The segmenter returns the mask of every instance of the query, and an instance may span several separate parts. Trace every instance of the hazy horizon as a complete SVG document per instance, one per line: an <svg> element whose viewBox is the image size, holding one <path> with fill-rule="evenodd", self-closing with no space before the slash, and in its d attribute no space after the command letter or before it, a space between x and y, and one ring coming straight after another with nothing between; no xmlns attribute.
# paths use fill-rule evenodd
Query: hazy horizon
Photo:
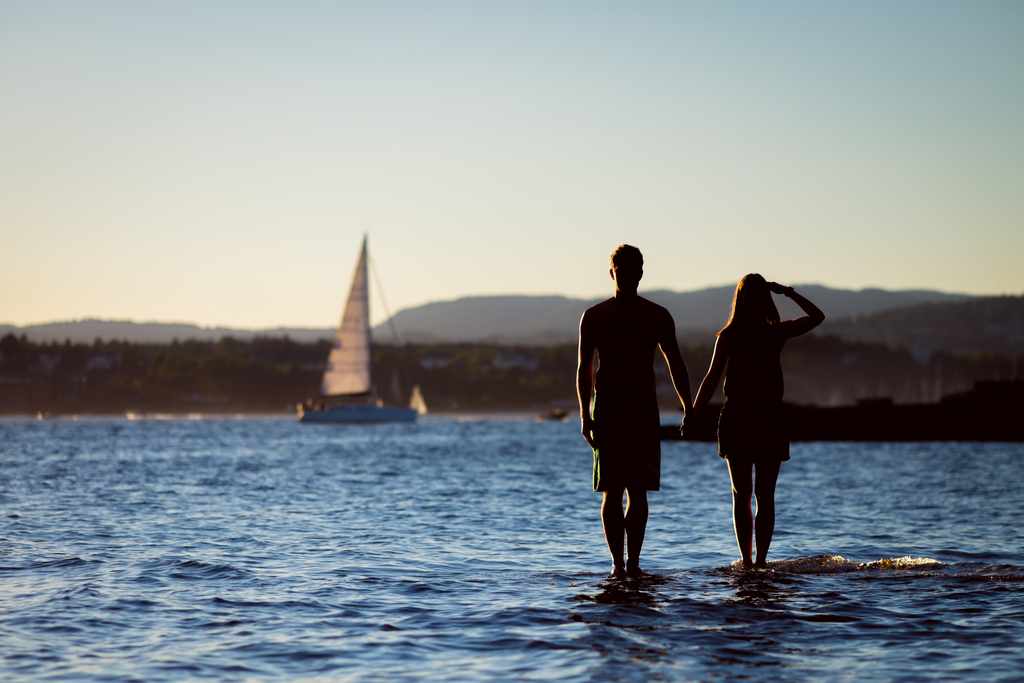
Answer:
<svg viewBox="0 0 1024 683"><path fill-rule="evenodd" d="M202 321L191 319L159 319L139 317L110 318L87 314L70 318L26 321L20 322L0 319L0 325L11 325L21 328L43 325L93 321L115 323L174 325L186 325L204 328L229 328L243 330L256 330L282 328L305 329L329 329L336 326L344 301L342 301L333 319L327 321L292 324L276 323L253 325L235 325L214 321ZM390 312L393 316L404 310L413 309L426 305L451 303L462 300L484 298L561 298L586 301L599 300L612 296L611 288L606 292L590 295L572 295L550 292L526 293L521 292L485 293L472 293L456 295L448 298L419 302ZM877 291L900 292L927 291L942 295L961 296L1024 296L1024 291L977 295L967 292L925 288L896 289L881 287L839 287L822 283L792 283L799 287L820 287L836 291L857 292ZM710 290L732 288L735 283L722 283L686 289L658 288L640 288L639 293L671 292L677 294L687 294ZM374 327L387 324L387 319L382 312L373 311L373 323Z"/></svg>
<svg viewBox="0 0 1024 683"><path fill-rule="evenodd" d="M383 3L367 6L280 7L188 2L160 7L108 1L85 5L8 2L0 31L0 80L16 97L0 118L0 144L5 149L0 318L13 324L82 318L172 320L245 328L330 325L339 315L363 233L367 233L391 312L436 300L514 292L591 298L607 291L607 254L617 242L635 243L646 254L646 289L693 290L755 271L782 282L826 282L840 288L927 289L985 295L1023 292L1024 140L1024 4L969 3L830 6L785 1L766 7L654 3L598 8L583 2L549 6ZM375 293L374 322L383 321L385 306Z"/></svg>

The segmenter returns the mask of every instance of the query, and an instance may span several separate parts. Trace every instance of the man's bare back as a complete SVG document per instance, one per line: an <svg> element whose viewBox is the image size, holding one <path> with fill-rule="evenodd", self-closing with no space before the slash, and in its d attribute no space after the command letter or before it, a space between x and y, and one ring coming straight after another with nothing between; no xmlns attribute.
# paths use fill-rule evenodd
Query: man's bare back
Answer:
<svg viewBox="0 0 1024 683"><path fill-rule="evenodd" d="M674 341L674 322L668 311L663 307L637 295L613 297L592 307L585 312L583 322L593 336L593 342L600 361L598 369L596 390L620 394L632 394L634 399L655 398L655 390L653 363L656 350L660 344Z"/></svg>

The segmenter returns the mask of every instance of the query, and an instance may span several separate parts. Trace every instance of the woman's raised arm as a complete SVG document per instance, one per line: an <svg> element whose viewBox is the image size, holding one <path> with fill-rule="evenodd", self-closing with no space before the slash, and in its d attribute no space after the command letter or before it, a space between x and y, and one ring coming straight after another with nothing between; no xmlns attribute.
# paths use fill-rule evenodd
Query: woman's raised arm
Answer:
<svg viewBox="0 0 1024 683"><path fill-rule="evenodd" d="M786 337L794 337L807 333L822 323L826 317L824 313L808 299L795 291L794 287L787 287L771 281L768 285L773 293L785 295L797 304L807 314L801 318L780 322L780 328Z"/></svg>

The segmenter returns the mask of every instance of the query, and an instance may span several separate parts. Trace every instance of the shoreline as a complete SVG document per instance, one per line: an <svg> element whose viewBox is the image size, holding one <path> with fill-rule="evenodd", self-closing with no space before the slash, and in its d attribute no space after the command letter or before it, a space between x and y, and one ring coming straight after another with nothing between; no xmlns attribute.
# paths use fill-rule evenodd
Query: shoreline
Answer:
<svg viewBox="0 0 1024 683"><path fill-rule="evenodd" d="M173 411L126 411L122 412L104 412L43 414L23 413L0 413L0 421L65 421L88 420L119 420L130 421L157 420L197 421L208 420L237 420L254 419L277 420L297 420L294 413L284 412L241 411L221 412ZM541 411L533 412L518 410L496 411L457 411L433 412L418 419L428 421L434 418L458 420L479 419L516 420L531 421L540 420Z"/></svg>

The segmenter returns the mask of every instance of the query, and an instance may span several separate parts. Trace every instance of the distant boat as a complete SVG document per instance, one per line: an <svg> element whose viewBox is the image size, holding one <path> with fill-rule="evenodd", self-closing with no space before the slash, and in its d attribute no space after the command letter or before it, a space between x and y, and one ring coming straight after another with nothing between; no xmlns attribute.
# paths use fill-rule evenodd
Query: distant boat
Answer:
<svg viewBox="0 0 1024 683"><path fill-rule="evenodd" d="M416 409L398 406L387 406L377 396L371 381L371 356L372 342L370 330L367 241L364 237L352 282L334 344L327 359L327 365L322 377L320 398L308 400L297 406L298 420L303 423L324 423L343 424L397 422L414 422L418 413Z"/></svg>
<svg viewBox="0 0 1024 683"><path fill-rule="evenodd" d="M420 415L425 415L429 411L425 400L419 385L414 385L411 394L409 407L415 411Z"/></svg>
<svg viewBox="0 0 1024 683"><path fill-rule="evenodd" d="M547 411L542 413L537 416L537 420L554 421L564 421L568 415L568 410L558 407L554 407Z"/></svg>

